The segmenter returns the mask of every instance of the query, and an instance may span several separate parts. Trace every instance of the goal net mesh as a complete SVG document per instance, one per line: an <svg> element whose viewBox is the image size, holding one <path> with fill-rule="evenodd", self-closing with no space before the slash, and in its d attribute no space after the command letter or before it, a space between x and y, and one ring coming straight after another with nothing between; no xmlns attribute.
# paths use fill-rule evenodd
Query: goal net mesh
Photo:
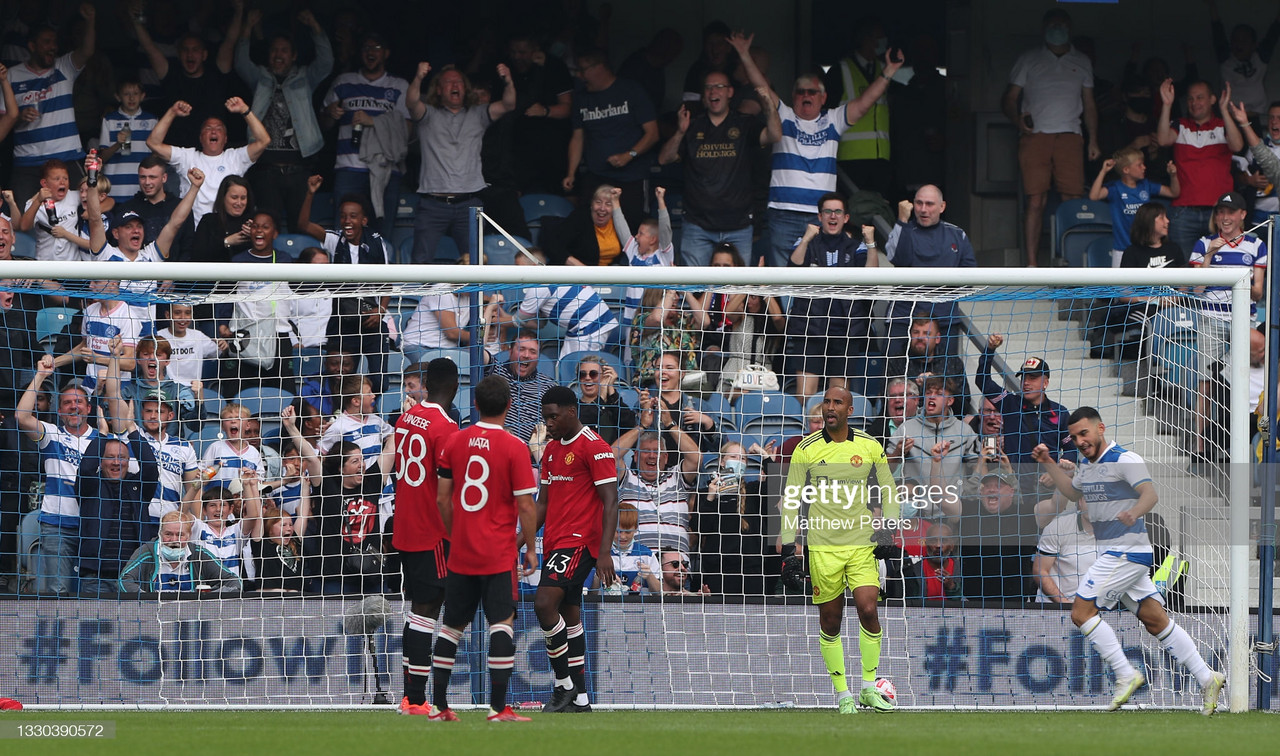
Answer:
<svg viewBox="0 0 1280 756"><path fill-rule="evenodd" d="M581 398L579 415L618 451L621 522L614 549L619 583L587 586L583 611L593 703L647 707L829 706L835 699L818 647L818 621L808 570L778 553L786 477L799 440L830 422L822 397L830 386L848 389L849 423L891 470L900 515L882 529L879 617L885 641L877 675L895 683L900 705L928 707L1096 706L1111 698L1109 669L1070 623L1067 600L1096 552L1087 517L1043 482L1031 449L1043 442L1067 468L1075 458L1065 416L1083 405L1097 408L1110 440L1143 457L1160 501L1147 520L1162 599L1214 669L1226 668L1228 591L1227 480L1249 466L1227 467L1228 395L1235 389L1226 370L1228 312L1171 287L850 286L774 284L764 269L748 283L718 283L715 270L689 268L686 282L666 287L543 283L536 264L501 284L360 281L270 282L258 266L229 266L223 281L5 280L0 289L10 340L2 403L13 445L4 453L4 572L15 596L0 600L0 664L14 696L45 705L354 706L403 696L399 557L391 546L400 458L392 428L402 411L422 399L420 365L447 356L461 371L453 412L463 426L471 422L473 382L495 370L519 385L506 428L530 445L535 467L545 440L539 399L546 385L569 385ZM1157 707L1199 706L1198 686L1127 613L1110 613L1127 653L1151 681L1136 702ZM546 701L552 676L532 602L537 574L521 582L511 701ZM452 697L462 704L486 702L483 618L477 617L459 650ZM190 511L181 540L194 545L178 564L163 558L165 512ZM842 631L849 677L860 677L857 613L849 600Z"/></svg>

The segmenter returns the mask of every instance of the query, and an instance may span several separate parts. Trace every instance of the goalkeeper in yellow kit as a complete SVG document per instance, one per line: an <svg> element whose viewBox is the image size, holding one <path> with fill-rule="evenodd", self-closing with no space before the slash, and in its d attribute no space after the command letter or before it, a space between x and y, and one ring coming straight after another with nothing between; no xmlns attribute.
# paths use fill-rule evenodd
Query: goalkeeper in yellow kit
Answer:
<svg viewBox="0 0 1280 756"><path fill-rule="evenodd" d="M895 705L874 688L883 638L877 610L879 574L875 556L876 534L896 526L899 510L896 488L882 445L870 435L848 427L853 398L845 388L830 388L823 396L824 429L807 436L794 450L783 494L780 545L783 557L795 556L797 532L804 532L814 603L819 609L821 654L836 691L841 714L855 713L858 705L880 712L894 711ZM848 689L841 633L846 588L851 588L860 623L859 644L862 667L861 691L856 699Z"/></svg>

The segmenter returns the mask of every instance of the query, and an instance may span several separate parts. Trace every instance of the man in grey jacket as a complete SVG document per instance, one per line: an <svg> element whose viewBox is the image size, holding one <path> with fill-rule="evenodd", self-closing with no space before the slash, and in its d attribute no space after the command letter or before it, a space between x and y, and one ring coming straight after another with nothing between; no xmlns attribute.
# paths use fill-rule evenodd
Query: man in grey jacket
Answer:
<svg viewBox="0 0 1280 756"><path fill-rule="evenodd" d="M194 520L190 514L174 510L161 517L159 536L135 550L119 577L120 593L149 593L175 591L185 592L202 591L232 592L241 590L242 586L239 576L225 568L220 560L201 545L190 541Z"/></svg>
<svg viewBox="0 0 1280 756"><path fill-rule="evenodd" d="M924 381L923 413L907 419L894 433L890 439L890 446L897 448L908 438L913 440L903 455L902 482L917 485L955 486L958 493L979 456L978 435L962 420L950 411L954 400L954 382L939 376L931 376ZM934 447L940 447L942 469L934 471Z"/></svg>
<svg viewBox="0 0 1280 756"><path fill-rule="evenodd" d="M310 29L315 55L311 63L305 67L297 66L297 51L292 39L283 33L275 35L268 46L267 65L255 65L250 58L249 37L253 29L261 20L261 11L255 9L248 12L241 37L236 47L234 63L237 74L254 90L251 106L252 112L265 126L271 139L262 158L249 173L259 211L267 211L290 224L296 219L307 189L307 178L314 172L307 161L322 149L324 141L312 102L312 95L333 68L333 53L326 34L309 10L301 11L298 21Z"/></svg>

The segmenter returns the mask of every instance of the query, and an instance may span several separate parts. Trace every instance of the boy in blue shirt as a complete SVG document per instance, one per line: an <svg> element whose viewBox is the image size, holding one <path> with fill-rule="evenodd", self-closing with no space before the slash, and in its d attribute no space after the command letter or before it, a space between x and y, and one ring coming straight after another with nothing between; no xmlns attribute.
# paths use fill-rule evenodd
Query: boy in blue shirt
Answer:
<svg viewBox="0 0 1280 756"><path fill-rule="evenodd" d="M1131 243L1129 233L1138 207L1158 196L1172 199L1180 196L1180 187L1176 168L1172 161L1168 164L1169 186L1164 186L1146 179L1146 167L1143 153L1138 149L1127 147L1118 150L1112 158L1104 161L1101 169L1090 188L1089 199L1094 201L1107 200L1111 209L1113 236L1113 267L1117 267L1121 256ZM1118 173L1119 179L1103 185L1104 178L1114 167Z"/></svg>

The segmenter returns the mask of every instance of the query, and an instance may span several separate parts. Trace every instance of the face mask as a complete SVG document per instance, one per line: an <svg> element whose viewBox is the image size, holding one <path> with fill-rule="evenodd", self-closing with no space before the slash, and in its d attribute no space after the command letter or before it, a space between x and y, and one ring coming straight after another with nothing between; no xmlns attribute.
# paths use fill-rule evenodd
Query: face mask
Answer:
<svg viewBox="0 0 1280 756"><path fill-rule="evenodd" d="M1128 103L1129 107L1136 112L1141 113L1145 113L1151 110L1153 100L1149 97L1136 97L1130 99Z"/></svg>
<svg viewBox="0 0 1280 756"><path fill-rule="evenodd" d="M1046 43L1052 46L1060 46L1068 44L1069 40L1069 30L1064 26L1058 25L1054 25L1045 30L1045 39Z"/></svg>
<svg viewBox="0 0 1280 756"><path fill-rule="evenodd" d="M877 39L875 50L875 54L877 58L882 58L888 50L888 40L882 37Z"/></svg>
<svg viewBox="0 0 1280 756"><path fill-rule="evenodd" d="M166 546L162 545L159 549L160 556L167 561L172 562L177 562L187 555L187 549L185 546L177 547Z"/></svg>
<svg viewBox="0 0 1280 756"><path fill-rule="evenodd" d="M745 460L739 459L727 459L722 462L722 465L725 469L738 476L742 476L745 472L746 468L746 464Z"/></svg>

